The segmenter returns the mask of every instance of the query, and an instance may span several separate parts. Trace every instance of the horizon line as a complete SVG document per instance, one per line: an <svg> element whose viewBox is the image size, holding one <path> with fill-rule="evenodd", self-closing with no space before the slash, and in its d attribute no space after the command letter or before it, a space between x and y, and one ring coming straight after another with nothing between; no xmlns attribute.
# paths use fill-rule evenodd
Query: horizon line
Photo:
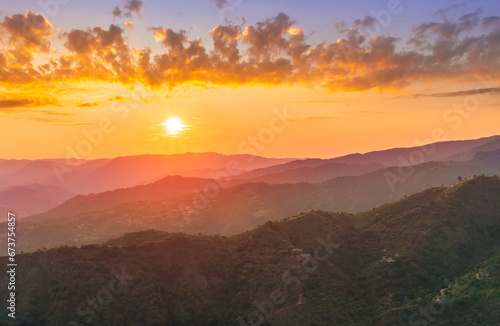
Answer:
<svg viewBox="0 0 500 326"><path fill-rule="evenodd" d="M500 137L500 133L495 135L479 137L480 138L458 139L446 140L426 143L419 145L403 147L392 147L364 152L353 152L336 156L330 157L270 157L259 155L255 155L247 153L239 153L227 154L213 151L199 152L187 152L164 154L156 154L148 153L125 155L120 155L113 157L103 157L88 159L80 159L72 158L70 159L86 162L100 160L113 160L118 158L140 156L145 156L149 155L154 156L167 156L193 154L215 154L225 156L229 156L244 155L264 158L269 159L279 159L283 160L290 159L295 160L318 159L325 159L323 160L340 158L352 155L362 155L376 152L391 151L389 150L403 149L416 148L435 144L451 142L472 141L490 138ZM68 160L68 158L57 157L53 158L0 158L0 161L26 160L33 161L53 161Z"/></svg>

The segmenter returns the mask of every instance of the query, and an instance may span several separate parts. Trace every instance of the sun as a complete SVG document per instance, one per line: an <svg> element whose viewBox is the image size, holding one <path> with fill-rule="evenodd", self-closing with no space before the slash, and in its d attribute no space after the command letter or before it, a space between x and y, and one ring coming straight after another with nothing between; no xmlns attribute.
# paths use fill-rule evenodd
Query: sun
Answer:
<svg viewBox="0 0 500 326"><path fill-rule="evenodd" d="M165 126L165 128L168 135L172 136L176 136L177 135L181 132L186 129L186 127L183 123L181 119L177 117L171 117L161 124Z"/></svg>

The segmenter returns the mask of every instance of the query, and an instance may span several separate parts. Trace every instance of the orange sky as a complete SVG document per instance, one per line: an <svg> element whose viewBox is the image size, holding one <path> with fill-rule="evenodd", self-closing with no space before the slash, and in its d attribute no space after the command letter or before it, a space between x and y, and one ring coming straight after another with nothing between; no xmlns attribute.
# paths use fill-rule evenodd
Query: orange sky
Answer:
<svg viewBox="0 0 500 326"><path fill-rule="evenodd" d="M74 150L86 159L145 153L173 153L214 151L227 154L244 153L278 157L331 157L344 154L402 146L412 146L420 142L440 141L444 139L432 139L433 130L437 128L444 130L447 139L467 139L497 134L500 113L497 108L498 98L493 96L481 101L477 109L467 115L454 112L454 105L461 105L466 97L440 98L419 97L414 99L406 95L370 93L328 93L322 88L245 86L239 88L219 87L212 89L195 88L170 92L155 91L150 94L145 90L141 90L143 96L135 103L134 96L123 90L114 94L127 98L121 102L109 102L90 107L77 107L69 105L61 107L46 107L42 110L71 114L62 116L39 114L29 107L16 114L3 114L1 122L2 152L4 158L24 158L65 157ZM179 117L188 127L173 137L167 133L162 123L171 116ZM98 96L88 96L84 100L100 102ZM94 140L90 149L80 143L92 143L88 140ZM281 118L280 114L285 116L284 122L273 117ZM258 138L256 142L250 141L252 137Z"/></svg>
<svg viewBox="0 0 500 326"><path fill-rule="evenodd" d="M355 22L340 38L319 44L310 44L305 29L282 13L254 25L234 24L214 26L205 38L189 38L189 32L162 27L148 28L150 40L164 49L157 52L132 42L130 25L65 30L54 25L45 15L28 12L5 15L0 25L2 32L0 54L0 158L36 158L75 157L87 159L148 153L217 152L226 154L247 153L271 157L332 157L349 153L408 146L442 140L469 139L498 134L499 109L498 69L500 64L493 50L499 46L497 20L478 16L477 30L473 36L459 30L461 18L456 22L456 38L450 44L440 29L422 31L415 27L412 40L433 48L434 54L426 54L417 50L401 50L397 39L387 35L368 38L361 33L361 24L370 24L369 20ZM456 58L442 56L443 44L456 51L465 37L475 37L482 46L480 55L465 52ZM163 123L171 117L178 117L184 125L178 133L168 132ZM433 139L436 130L440 130L443 137Z"/></svg>

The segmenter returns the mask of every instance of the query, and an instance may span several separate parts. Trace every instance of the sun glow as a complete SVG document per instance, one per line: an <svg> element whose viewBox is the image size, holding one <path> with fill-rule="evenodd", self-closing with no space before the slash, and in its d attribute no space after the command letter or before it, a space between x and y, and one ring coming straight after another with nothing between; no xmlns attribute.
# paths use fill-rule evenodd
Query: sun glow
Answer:
<svg viewBox="0 0 500 326"><path fill-rule="evenodd" d="M177 135L184 130L186 130L186 125L184 125L181 119L177 117L171 117L161 124L165 127L165 128L167 135L171 136L175 136Z"/></svg>

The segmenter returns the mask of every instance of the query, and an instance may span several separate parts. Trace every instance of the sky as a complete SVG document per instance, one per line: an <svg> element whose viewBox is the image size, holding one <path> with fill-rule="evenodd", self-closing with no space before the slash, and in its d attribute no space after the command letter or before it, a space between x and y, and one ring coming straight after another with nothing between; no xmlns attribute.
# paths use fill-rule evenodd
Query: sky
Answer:
<svg viewBox="0 0 500 326"><path fill-rule="evenodd" d="M182 1L124 0L23 0L0 3L0 159L64 158L90 159L142 154L168 154L188 152L217 152L225 154L252 154L270 157L332 157L358 152L413 146L437 141L479 138L499 134L500 109L500 3L496 1L431 1L427 0L335 1L186 0Z"/></svg>

